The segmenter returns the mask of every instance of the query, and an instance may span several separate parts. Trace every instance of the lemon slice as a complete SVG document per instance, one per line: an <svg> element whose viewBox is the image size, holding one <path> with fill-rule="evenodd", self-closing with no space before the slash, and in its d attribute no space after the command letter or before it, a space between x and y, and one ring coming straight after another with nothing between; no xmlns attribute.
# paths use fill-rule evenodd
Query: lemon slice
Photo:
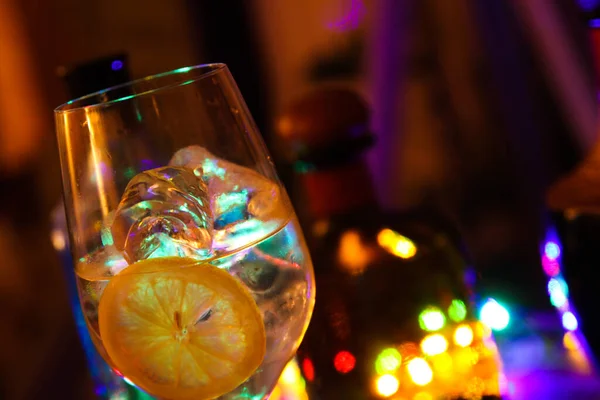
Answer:
<svg viewBox="0 0 600 400"><path fill-rule="evenodd" d="M153 395L168 399L211 399L229 392L249 378L260 365L265 355L266 343L263 320L255 302L247 289L226 271L186 258L169 257L141 261L131 265L111 280L104 291L99 304L99 327L101 339L113 366L134 383Z"/></svg>

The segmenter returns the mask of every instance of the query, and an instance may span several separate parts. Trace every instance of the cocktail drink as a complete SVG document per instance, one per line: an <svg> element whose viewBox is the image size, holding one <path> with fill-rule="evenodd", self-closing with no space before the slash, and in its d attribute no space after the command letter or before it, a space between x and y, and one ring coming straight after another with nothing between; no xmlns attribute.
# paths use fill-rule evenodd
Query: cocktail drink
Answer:
<svg viewBox="0 0 600 400"><path fill-rule="evenodd" d="M301 341L311 315L315 297L311 262L290 201L278 180L255 125L225 65L218 64L180 69L106 90L67 103L55 110L67 216L79 295L90 334L99 352L114 370L150 394L161 399L259 399L267 396Z"/></svg>

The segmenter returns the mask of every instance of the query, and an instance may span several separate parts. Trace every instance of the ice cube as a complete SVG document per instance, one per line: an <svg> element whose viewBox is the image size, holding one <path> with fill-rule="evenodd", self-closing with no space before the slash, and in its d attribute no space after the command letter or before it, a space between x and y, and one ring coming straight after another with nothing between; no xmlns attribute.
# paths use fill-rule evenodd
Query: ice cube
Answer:
<svg viewBox="0 0 600 400"><path fill-rule="evenodd" d="M184 168L170 167L162 167L143 172L135 176L129 183L117 209L111 228L114 245L123 253L126 260L130 263L149 258L169 256L182 256L205 260L212 255L212 216L206 184L191 171Z"/></svg>
<svg viewBox="0 0 600 400"><path fill-rule="evenodd" d="M170 165L187 168L191 170L207 184L214 218L214 248L221 250L231 250L260 239L281 225L287 217L286 200L278 184L253 170L218 158L201 146L189 146L176 152L170 161Z"/></svg>

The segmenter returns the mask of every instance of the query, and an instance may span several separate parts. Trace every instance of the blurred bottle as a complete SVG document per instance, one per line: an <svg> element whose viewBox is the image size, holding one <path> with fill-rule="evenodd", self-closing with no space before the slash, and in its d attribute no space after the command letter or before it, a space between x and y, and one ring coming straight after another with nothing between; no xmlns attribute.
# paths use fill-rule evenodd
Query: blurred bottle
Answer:
<svg viewBox="0 0 600 400"><path fill-rule="evenodd" d="M561 272L569 286L569 297L566 306L575 306L580 318L577 328L583 332L597 360L600 355L600 321L597 317L595 293L598 288L598 274L597 270L598 250L600 242L600 142L597 140L587 157L569 174L556 181L548 191L547 200L550 209L554 211L553 218L563 245L560 256L564 267ZM585 15L589 28L589 36L596 69L596 81L600 80L600 1L580 1L581 6L586 10Z"/></svg>
<svg viewBox="0 0 600 400"><path fill-rule="evenodd" d="M115 400L151 400L151 397L127 382L113 371L102 358L95 347L86 326L85 311L79 301L75 279L74 266L69 246L69 238L62 200L57 206L51 216L53 229L51 235L52 242L62 261L64 268L69 290L69 295L78 333L88 360L88 365L95 387L95 393L100 399ZM76 98L110 87L130 81L127 59L126 54L118 54L112 56L94 60L70 69L62 67L58 70L59 75L66 83L70 98ZM91 172L86 170L89 179L93 179ZM100 228L89 225L89 229L98 229ZM128 180L125 175L122 180Z"/></svg>
<svg viewBox="0 0 600 400"><path fill-rule="evenodd" d="M423 399L500 398L502 378L499 356L489 330L476 320L474 308L476 299L473 294L474 273L459 250L457 237L440 218L425 210L400 213L386 213L377 204L369 172L363 159L364 153L374 139L368 130L369 113L362 99L353 92L344 89L326 88L311 93L293 104L279 120L277 130L282 145L296 169L299 196L295 203L307 235L316 273L317 301L312 320L297 357L311 399L371 399L382 398ZM497 328L503 328L510 318L498 303L489 303Z"/></svg>

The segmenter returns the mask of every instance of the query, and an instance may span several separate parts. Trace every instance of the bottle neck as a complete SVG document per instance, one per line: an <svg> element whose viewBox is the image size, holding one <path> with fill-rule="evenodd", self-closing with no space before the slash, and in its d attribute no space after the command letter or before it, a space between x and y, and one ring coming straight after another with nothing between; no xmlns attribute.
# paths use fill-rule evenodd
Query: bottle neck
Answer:
<svg viewBox="0 0 600 400"><path fill-rule="evenodd" d="M303 173L300 177L305 199L311 218L316 219L347 213L354 210L369 206L375 207L377 202L375 197L373 185L368 168L362 160L321 170Z"/></svg>

